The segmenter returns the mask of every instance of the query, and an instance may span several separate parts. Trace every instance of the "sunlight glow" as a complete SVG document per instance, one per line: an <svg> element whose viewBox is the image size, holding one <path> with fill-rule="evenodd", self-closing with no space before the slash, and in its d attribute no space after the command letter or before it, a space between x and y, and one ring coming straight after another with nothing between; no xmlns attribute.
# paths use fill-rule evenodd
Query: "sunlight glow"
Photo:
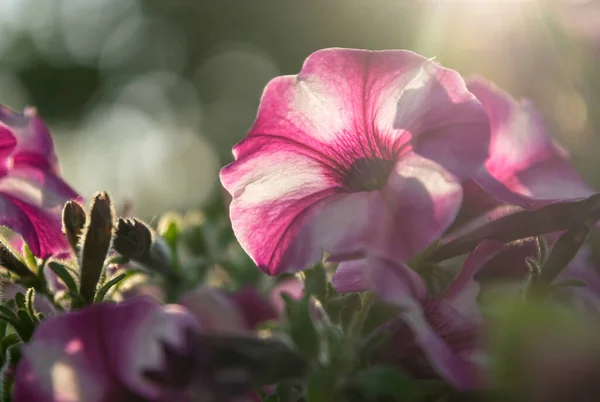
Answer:
<svg viewBox="0 0 600 402"><path fill-rule="evenodd" d="M56 400L73 401L81 400L77 374L73 366L64 362L58 361L52 366L50 370L52 381L52 388L54 391Z"/></svg>

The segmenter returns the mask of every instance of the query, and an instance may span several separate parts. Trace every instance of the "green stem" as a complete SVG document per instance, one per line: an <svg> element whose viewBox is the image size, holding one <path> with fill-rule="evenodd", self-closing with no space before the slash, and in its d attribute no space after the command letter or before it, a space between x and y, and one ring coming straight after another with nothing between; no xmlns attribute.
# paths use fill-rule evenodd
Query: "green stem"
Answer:
<svg viewBox="0 0 600 402"><path fill-rule="evenodd" d="M363 296L361 310L355 314L349 327L348 332L349 335L348 338L350 341L351 345L354 345L361 335L363 327L373 302L373 296L372 292L366 292Z"/></svg>
<svg viewBox="0 0 600 402"><path fill-rule="evenodd" d="M44 272L48 258L41 261L37 268L38 278L38 286L35 286L36 290L45 296L50 302L57 311L62 311L65 309L61 305L57 303L53 293L49 288Z"/></svg>

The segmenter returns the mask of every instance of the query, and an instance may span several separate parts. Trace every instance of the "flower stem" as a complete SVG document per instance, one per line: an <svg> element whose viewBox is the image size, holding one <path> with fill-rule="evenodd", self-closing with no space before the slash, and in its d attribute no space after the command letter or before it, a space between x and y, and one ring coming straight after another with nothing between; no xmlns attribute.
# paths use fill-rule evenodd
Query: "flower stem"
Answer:
<svg viewBox="0 0 600 402"><path fill-rule="evenodd" d="M348 332L348 338L351 345L354 345L361 335L364 324L373 302L373 296L372 292L366 292L363 296L361 310L355 314L349 327Z"/></svg>

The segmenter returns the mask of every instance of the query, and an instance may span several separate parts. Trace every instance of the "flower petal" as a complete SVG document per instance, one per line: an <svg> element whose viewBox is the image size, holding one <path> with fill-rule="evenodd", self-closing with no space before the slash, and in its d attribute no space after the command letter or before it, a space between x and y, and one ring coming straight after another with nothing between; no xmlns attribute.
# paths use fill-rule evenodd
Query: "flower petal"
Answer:
<svg viewBox="0 0 600 402"><path fill-rule="evenodd" d="M287 218L281 219L282 223L291 222L281 236L271 230L271 238L278 239L273 248L267 247L267 243L261 243L263 252L271 251L271 266L263 268L272 274L287 271L303 269L319 260L324 249L334 256L348 254L363 250L370 250L401 260L411 257L431 244L451 223L460 205L462 194L458 180L433 162L414 154L409 154L401 159L384 188L380 191L330 195L314 205L309 205L291 220ZM291 211L281 211L282 216ZM269 226L274 228L275 222Z"/></svg>
<svg viewBox="0 0 600 402"><path fill-rule="evenodd" d="M401 336L404 341L413 342L420 348L433 368L437 373L459 389L466 389L476 387L477 383L476 371L472 357L477 331L477 326L469 319L456 310L452 304L453 299L443 299L431 301L426 300L427 295L424 282L418 274L403 264L383 259L375 259L371 256L369 264L368 276L373 290L382 300L396 305L401 309L400 318L405 322L412 333L412 337ZM409 350L406 345L402 345L402 354ZM396 351L389 351L390 356L396 355ZM473 271L467 267L466 273ZM397 343L392 340L392 346ZM454 340L453 344L448 342Z"/></svg>
<svg viewBox="0 0 600 402"><path fill-rule="evenodd" d="M248 135L270 135L288 139L324 153L343 164L350 157L380 156L381 148L386 148L395 155L412 139L419 136L428 137L440 145L451 146L451 153L446 146L445 152L449 157L433 149L438 145L429 146L423 137L422 151L453 171L467 172L482 164L487 156L489 125L487 115L478 101L466 88L465 83L456 72L441 67L424 57L409 51L372 51L352 49L326 49L314 53L306 60L300 73L296 76L279 77L270 82L264 92L256 123ZM469 140L468 147L456 145L456 135Z"/></svg>
<svg viewBox="0 0 600 402"><path fill-rule="evenodd" d="M420 347L435 371L443 378L459 389L471 389L477 387L477 372L475 366L468 355L461 356L455 352L441 335L432 328L431 324L420 307L415 306L415 308L406 310L402 315L404 320L413 333L414 340ZM462 319L461 315L451 314L447 314L452 310L447 310L442 316L447 324L457 326L457 321ZM467 331L468 334L473 331Z"/></svg>
<svg viewBox="0 0 600 402"><path fill-rule="evenodd" d="M9 168L9 157L12 155L17 144L17 140L10 129L1 125L0 126L0 176L5 175Z"/></svg>
<svg viewBox="0 0 600 402"><path fill-rule="evenodd" d="M468 87L484 105L490 118L492 134L489 159L485 162L485 167L474 180L498 200L527 208L534 208L553 201L587 197L593 192L580 176L569 164L566 152L557 146L549 137L540 115L533 105L527 101L517 102L507 94L482 79L473 79L468 82Z"/></svg>
<svg viewBox="0 0 600 402"><path fill-rule="evenodd" d="M582 287L568 287L563 290L570 295L575 306L586 312L594 314L596 317L600 317L600 272L593 263L591 249L587 247L583 247L570 262L560 275L560 280L575 279L584 281L586 285Z"/></svg>
<svg viewBox="0 0 600 402"><path fill-rule="evenodd" d="M288 295L294 299L299 300L303 297L304 293L304 282L298 279L293 278L284 280L276 284L274 288L271 291L270 301L276 312L280 315L284 312L285 308L285 303L282 297L282 293Z"/></svg>
<svg viewBox="0 0 600 402"><path fill-rule="evenodd" d="M131 299L116 306L109 312L105 312L101 335L105 346L105 358L112 373L129 389L139 395L149 398L155 398L161 393L156 384L149 381L142 373L146 370L158 370L163 369L164 362L163 349L163 342L168 344L173 348L182 351L187 347L185 334L187 330L198 328L198 322L184 307L177 305L170 305L162 306L150 298Z"/></svg>
<svg viewBox="0 0 600 402"><path fill-rule="evenodd" d="M70 187L54 174L31 168L12 169L8 175L0 179L0 225L6 226L23 237L34 254L42 259L70 249L69 245L62 233L61 216L62 208L65 202L71 199L79 199L78 195Z"/></svg>
<svg viewBox="0 0 600 402"><path fill-rule="evenodd" d="M180 299L178 303L184 306L195 316L203 331L207 332L230 333L242 333L246 331L247 327L244 317L235 302L219 289L205 286L201 286L185 294Z"/></svg>
<svg viewBox="0 0 600 402"><path fill-rule="evenodd" d="M361 292L369 289L370 285L366 271L365 261L361 259L360 260L356 260L340 262L332 278L332 285L338 293Z"/></svg>
<svg viewBox="0 0 600 402"><path fill-rule="evenodd" d="M438 238L451 225L459 210L462 199L462 188L457 178L446 171L440 166L416 154L409 154L402 157L395 167L386 185L382 191L383 209L389 211L389 215L374 224L382 225L388 222L394 226L393 236L388 239L388 250L396 250L395 257L401 259L412 257L420 252Z"/></svg>
<svg viewBox="0 0 600 402"><path fill-rule="evenodd" d="M246 325L246 328L252 330L256 329L259 324L266 321L278 319L278 313L270 302L259 294L255 287L248 285L241 289L228 295L230 300L234 303L237 309L243 317Z"/></svg>
<svg viewBox="0 0 600 402"><path fill-rule="evenodd" d="M0 182L0 191L7 192L24 200L31 200L31 202L49 211L60 215L65 203L70 200L75 200L82 202L82 198L60 177L50 172L45 172L37 168L25 167L14 167Z"/></svg>
<svg viewBox="0 0 600 402"><path fill-rule="evenodd" d="M479 245L467 258L457 276L441 297L449 304L460 314L465 317L476 319L480 318L476 299L480 289L479 285L474 279L475 276L485 265L502 251L504 247L503 243L490 240L486 240Z"/></svg>
<svg viewBox="0 0 600 402"><path fill-rule="evenodd" d="M61 231L61 224L58 216L51 214L45 210L22 200L0 190L0 225L5 226L22 236L33 253L40 258L46 258L56 254L68 248L69 246Z"/></svg>
<svg viewBox="0 0 600 402"><path fill-rule="evenodd" d="M233 198L230 213L234 231L241 245L259 267L271 275L305 269L319 259L324 249L336 254L350 253L374 245L401 259L419 252L433 241L454 220L461 198L460 180L475 170L487 156L489 131L487 114L456 72L441 68L423 57L407 51L374 52L348 49L328 49L314 53L308 58L298 76L279 77L270 82L264 92L257 119L247 138L233 148L236 161L221 170L221 181ZM392 161L397 164L384 189L379 192L345 194L344 176L355 167L354 162L366 160ZM399 247L394 241L398 234L402 240ZM409 142L414 139L414 154ZM469 144L457 145L457 139Z"/></svg>
<svg viewBox="0 0 600 402"><path fill-rule="evenodd" d="M427 60L423 57L407 51L374 52L354 49L326 49L314 53L307 58L300 73L296 76L285 76L274 79L267 86L262 97L257 119L248 136L267 134L300 143L313 149L329 154L335 159L343 158L342 151L359 152L358 157L365 156L365 149L373 149L377 128L372 126L375 121L373 114L381 110L386 121L386 130L391 128L396 114L396 102L404 86ZM382 110L382 102L388 102L386 110ZM411 138L403 138L403 144ZM341 150L346 145L349 149Z"/></svg>
<svg viewBox="0 0 600 402"><path fill-rule="evenodd" d="M473 386L473 370L470 362L456 355L440 334L433 329L423 309L423 304L426 303L427 293L424 282L417 273L403 264L376 257L368 256L368 275L372 290L384 301L389 302L401 308L400 317L409 327L414 341L426 356L436 372L459 388L469 388Z"/></svg>
<svg viewBox="0 0 600 402"><path fill-rule="evenodd" d="M427 291L425 283L418 273L410 268L402 262L395 262L384 257L369 253L364 261L367 267L366 276L369 283L369 288L373 290L383 301L394 304L402 308L410 309L421 303L425 302L427 298Z"/></svg>
<svg viewBox="0 0 600 402"><path fill-rule="evenodd" d="M396 127L404 125L411 131L416 139L413 149L417 153L438 163L446 169L462 179L470 178L484 163L488 157L490 136L490 122L483 106L467 89L465 82L457 72L443 68L430 62L422 68L422 72L410 82L411 91L419 96L407 96L407 90L398 103L399 116L396 120ZM412 115L416 123L405 122L401 124L400 111L403 116ZM408 112L412 106L413 113Z"/></svg>
<svg viewBox="0 0 600 402"><path fill-rule="evenodd" d="M321 255L318 249L309 251L295 260L284 261L282 255L293 241L297 232L301 230L309 211L323 199L339 191L333 186L326 169L317 161L287 148L282 142L260 140L261 155L254 157L242 157L221 170L221 180L224 186L234 197L230 207L230 215L233 228L239 243L261 269L270 274L299 270L307 267ZM243 142L238 146L254 148L258 142Z"/></svg>
<svg viewBox="0 0 600 402"><path fill-rule="evenodd" d="M35 108L26 108L23 114L16 113L0 105L0 126L4 125L12 130L17 139L17 145L13 155L13 162L15 166L25 166L34 167L57 174L59 174L58 163L50 133L44 123L39 117Z"/></svg>
<svg viewBox="0 0 600 402"><path fill-rule="evenodd" d="M110 400L109 395L118 393L120 386L112 377L105 361L100 330L105 310L111 310L109 305L95 305L84 310L56 316L41 323L30 342L22 348L23 355L17 367L13 397L14 402L45 401L78 402L82 401L99 402Z"/></svg>

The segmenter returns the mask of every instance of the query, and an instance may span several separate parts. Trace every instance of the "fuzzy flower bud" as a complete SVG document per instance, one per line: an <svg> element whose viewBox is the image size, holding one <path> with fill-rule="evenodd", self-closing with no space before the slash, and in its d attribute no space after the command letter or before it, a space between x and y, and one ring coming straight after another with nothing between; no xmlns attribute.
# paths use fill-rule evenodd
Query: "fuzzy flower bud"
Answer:
<svg viewBox="0 0 600 402"><path fill-rule="evenodd" d="M85 211L81 205L75 201L68 201L63 208L62 217L62 227L63 233L67 238L71 246L76 253L79 251L79 241L86 223L86 215Z"/></svg>
<svg viewBox="0 0 600 402"><path fill-rule="evenodd" d="M81 288L80 292L85 301L91 302L93 300L97 284L100 278L106 256L109 249L112 236L113 224L114 216L112 204L110 198L106 192L100 192L95 195L90 210L90 221L86 232L82 251L81 252Z"/></svg>
<svg viewBox="0 0 600 402"><path fill-rule="evenodd" d="M167 275L171 275L175 273L171 270L169 252L168 248L163 239L158 236L144 223L136 219L130 218L126 219L120 217L117 222L117 228L113 244L113 249L123 256L152 270Z"/></svg>

